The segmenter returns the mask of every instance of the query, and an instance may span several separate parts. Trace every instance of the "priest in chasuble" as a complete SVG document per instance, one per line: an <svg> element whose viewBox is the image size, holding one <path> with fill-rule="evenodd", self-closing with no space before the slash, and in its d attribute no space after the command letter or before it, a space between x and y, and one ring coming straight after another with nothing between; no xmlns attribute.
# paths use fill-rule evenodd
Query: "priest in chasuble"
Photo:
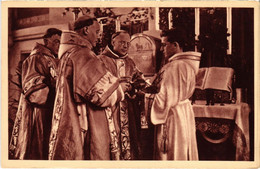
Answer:
<svg viewBox="0 0 260 169"><path fill-rule="evenodd" d="M136 97L133 99L131 95L133 94L135 97L135 86L142 83L136 83L136 85L132 84L138 81L138 79L146 84L143 75L137 68L133 60L128 56L128 52L130 45L130 36L128 32L122 30L114 33L111 38L111 41L106 47L102 54L98 56L103 62L111 73L122 81L131 81L132 91L127 93L125 99L119 102L111 107L112 114L111 119L113 119L116 132L116 137L118 141L116 144L118 145L118 150L114 152L114 157L118 159L129 160L135 160L141 158L140 135L141 127L140 120L140 107L138 100L141 100L141 97Z"/></svg>
<svg viewBox="0 0 260 169"><path fill-rule="evenodd" d="M92 49L96 44L98 38L100 26L96 19L88 16L82 16L77 19L74 24L74 31L63 31L61 39L61 45L59 55L61 58L59 66L59 76L57 82L57 89L53 114L52 128L50 137L49 160L109 160L113 159L113 154L118 148L116 137L114 137L116 130L110 117L112 111L110 107L124 99L124 92L129 89L130 84L125 82L120 82L119 78L112 74L95 54Z"/></svg>
<svg viewBox="0 0 260 169"><path fill-rule="evenodd" d="M49 28L43 37L44 45L37 43L31 52L29 57L25 59L22 65L22 74L21 78L22 82L22 91L17 112L9 148L9 154L10 158L19 159L23 159L48 160L48 150L49 140L52 118L53 107L55 96L55 87L57 75L58 60L57 56L60 44L61 30L54 28Z"/></svg>
<svg viewBox="0 0 260 169"><path fill-rule="evenodd" d="M201 54L196 52L186 52L185 48L187 40L185 32L177 29L173 29L162 32L161 38L162 48L165 57L168 58L168 63L163 66L159 72L160 78L158 86L159 86L159 92L155 94L151 109L151 122L155 125L155 135L156 139L155 144L155 159L162 160L198 160L198 154L196 138L196 130L194 112L191 103L189 99L192 95L195 89L195 77L199 69L200 59Z"/></svg>

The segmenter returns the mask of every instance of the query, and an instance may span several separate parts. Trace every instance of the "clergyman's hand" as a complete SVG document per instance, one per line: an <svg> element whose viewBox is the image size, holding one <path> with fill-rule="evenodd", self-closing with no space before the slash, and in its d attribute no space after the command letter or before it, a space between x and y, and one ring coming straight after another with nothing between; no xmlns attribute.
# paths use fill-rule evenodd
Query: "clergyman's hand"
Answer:
<svg viewBox="0 0 260 169"><path fill-rule="evenodd" d="M125 92L123 93L130 91L131 91L131 84L128 82L121 82L120 84L122 88L122 90Z"/></svg>

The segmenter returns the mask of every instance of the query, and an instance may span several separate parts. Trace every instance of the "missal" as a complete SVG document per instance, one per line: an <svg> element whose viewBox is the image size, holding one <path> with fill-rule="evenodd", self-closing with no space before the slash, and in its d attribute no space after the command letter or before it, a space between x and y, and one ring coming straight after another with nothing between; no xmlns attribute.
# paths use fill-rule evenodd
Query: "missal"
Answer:
<svg viewBox="0 0 260 169"><path fill-rule="evenodd" d="M196 85L195 87L202 90L209 89L221 90L225 91L232 92L232 79L234 74L234 70L232 68L222 67L209 67L205 68L200 68L198 73L196 77Z"/></svg>

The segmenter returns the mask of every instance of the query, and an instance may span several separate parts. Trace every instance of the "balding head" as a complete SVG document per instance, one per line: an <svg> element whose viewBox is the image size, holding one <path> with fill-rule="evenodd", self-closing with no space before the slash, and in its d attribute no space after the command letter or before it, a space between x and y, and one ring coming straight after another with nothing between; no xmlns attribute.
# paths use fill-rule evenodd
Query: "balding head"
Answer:
<svg viewBox="0 0 260 169"><path fill-rule="evenodd" d="M119 31L115 33L114 33L111 38L111 44L113 48L114 52L115 52L121 56L123 56L127 54L130 46L130 36L128 32L124 31Z"/></svg>
<svg viewBox="0 0 260 169"><path fill-rule="evenodd" d="M75 31L80 35L86 39L91 43L93 47L96 46L97 41L98 39L100 28L100 26L96 18L85 15L84 15L80 17L74 22L74 31Z"/></svg>

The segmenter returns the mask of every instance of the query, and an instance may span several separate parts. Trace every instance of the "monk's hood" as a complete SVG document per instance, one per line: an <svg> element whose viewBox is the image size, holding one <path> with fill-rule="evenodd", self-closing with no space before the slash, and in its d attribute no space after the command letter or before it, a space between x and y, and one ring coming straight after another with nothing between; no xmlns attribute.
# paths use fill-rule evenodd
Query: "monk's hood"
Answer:
<svg viewBox="0 0 260 169"><path fill-rule="evenodd" d="M48 56L53 57L54 57L54 55L48 48L41 44L37 43L36 44L34 48L33 48L30 54L31 55L38 54L36 53L41 53Z"/></svg>
<svg viewBox="0 0 260 169"><path fill-rule="evenodd" d="M113 51L109 46L106 46L106 47L102 53L102 55L105 55L114 59L124 59L129 56L127 55L129 54L123 55L125 56L120 56Z"/></svg>
<svg viewBox="0 0 260 169"><path fill-rule="evenodd" d="M197 52L189 52L191 51L187 52L178 53L174 55L170 58L169 57L169 62L172 62L176 60L185 60L185 62L189 63L195 71L197 75L199 68L201 56L201 53Z"/></svg>
<svg viewBox="0 0 260 169"><path fill-rule="evenodd" d="M90 49L93 47L89 41L81 36L77 33L73 31L65 30L66 31L62 31L61 39L60 44L59 52L58 54L58 58L61 59L61 58L65 52L74 47L79 46L86 47Z"/></svg>

